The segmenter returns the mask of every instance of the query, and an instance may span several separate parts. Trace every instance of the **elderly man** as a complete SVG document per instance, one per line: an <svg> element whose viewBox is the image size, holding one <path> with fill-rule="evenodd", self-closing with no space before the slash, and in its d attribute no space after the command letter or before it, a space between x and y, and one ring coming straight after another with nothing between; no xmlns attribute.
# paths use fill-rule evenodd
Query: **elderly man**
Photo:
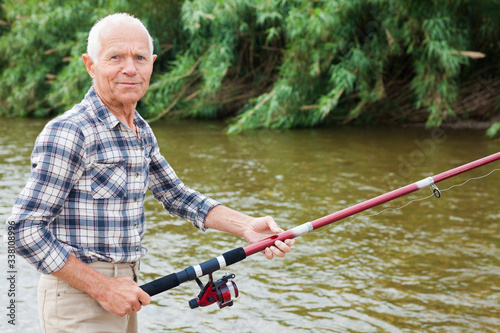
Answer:
<svg viewBox="0 0 500 333"><path fill-rule="evenodd" d="M251 243L282 231L271 217L253 218L230 209L187 187L181 182L160 152L152 130L136 111L137 102L147 92L155 58L151 36L141 22L127 14L115 14L98 21L89 33L87 54L82 55L85 66L93 81L93 85L82 101L64 114L49 122L37 138L32 155L32 171L26 186L15 202L12 215L7 222L15 231L17 253L25 258L42 273L39 288L39 312L42 329L46 332L137 332L137 311L150 302L150 296L141 289L137 283L138 263L146 251L141 242L145 232L144 200L146 190L151 190L156 198L172 214L188 220L201 229L212 228L243 237ZM269 259L284 256L293 244L293 240L286 240L266 249L263 254Z"/></svg>

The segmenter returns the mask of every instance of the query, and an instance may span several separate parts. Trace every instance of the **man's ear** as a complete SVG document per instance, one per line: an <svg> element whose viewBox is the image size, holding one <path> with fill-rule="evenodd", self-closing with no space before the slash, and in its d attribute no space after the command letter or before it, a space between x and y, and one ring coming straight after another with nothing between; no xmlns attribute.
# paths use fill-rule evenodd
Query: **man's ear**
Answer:
<svg viewBox="0 0 500 333"><path fill-rule="evenodd" d="M95 77L94 69L93 71L94 62L91 57L87 54L83 54L82 57L83 60L88 73L92 79L93 78Z"/></svg>

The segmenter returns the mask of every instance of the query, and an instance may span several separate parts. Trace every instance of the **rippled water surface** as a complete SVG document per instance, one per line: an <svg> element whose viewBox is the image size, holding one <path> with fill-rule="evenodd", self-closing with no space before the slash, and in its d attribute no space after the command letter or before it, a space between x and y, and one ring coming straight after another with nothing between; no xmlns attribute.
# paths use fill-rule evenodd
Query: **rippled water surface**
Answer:
<svg viewBox="0 0 500 333"><path fill-rule="evenodd" d="M477 180L500 166L500 161L438 183L443 195L439 200L431 196L430 190L424 189L328 226L298 239L293 252L285 258L268 261L260 253L219 272L217 276L230 272L235 273L240 293L233 307L220 310L215 306L190 310L187 301L198 294L198 286L193 281L154 297L153 303L140 312L141 332L281 332L500 332L500 170ZM278 132L263 131L234 136L225 135L222 123L176 122L152 124L162 151L184 182L233 208L252 215L272 215L285 230L310 221L416 181L499 151L500 141L486 140L482 131L428 130L413 128L327 128ZM188 223L168 215L150 194L146 203L148 230L145 241L149 254L142 260L143 282L212 258L233 248L246 245L242 239L214 231L200 232ZM0 123L0 213L4 221L29 172L29 156L36 136L46 122L41 120L2 119ZM16 332L39 332L36 297L38 273L18 256L17 307ZM6 275L6 247L0 249L1 268L0 299L3 310L8 305ZM9 327L2 311L1 332Z"/></svg>

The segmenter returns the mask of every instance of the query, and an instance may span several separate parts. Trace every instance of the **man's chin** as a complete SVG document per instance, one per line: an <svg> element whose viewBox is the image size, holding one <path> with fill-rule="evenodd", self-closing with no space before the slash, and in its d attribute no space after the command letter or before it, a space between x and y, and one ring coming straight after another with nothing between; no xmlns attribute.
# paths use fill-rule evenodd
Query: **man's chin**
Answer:
<svg viewBox="0 0 500 333"><path fill-rule="evenodd" d="M144 93L140 92L135 92L131 91L127 93L123 93L118 96L118 100L123 104L132 104L136 103L143 97Z"/></svg>

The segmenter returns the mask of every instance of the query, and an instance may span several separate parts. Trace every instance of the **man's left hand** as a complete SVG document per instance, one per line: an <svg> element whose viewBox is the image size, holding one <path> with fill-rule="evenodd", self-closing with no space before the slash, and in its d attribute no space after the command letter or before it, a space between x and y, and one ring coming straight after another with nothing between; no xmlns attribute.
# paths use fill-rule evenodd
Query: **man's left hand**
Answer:
<svg viewBox="0 0 500 333"><path fill-rule="evenodd" d="M266 216L267 217L254 218L243 232L243 237L251 244L274 235L275 235L285 231L279 227L272 217ZM263 252L267 259L273 259L274 256L280 257L284 257L286 253L289 253L295 241L294 239L287 239L284 241L277 240L273 246L266 248Z"/></svg>

